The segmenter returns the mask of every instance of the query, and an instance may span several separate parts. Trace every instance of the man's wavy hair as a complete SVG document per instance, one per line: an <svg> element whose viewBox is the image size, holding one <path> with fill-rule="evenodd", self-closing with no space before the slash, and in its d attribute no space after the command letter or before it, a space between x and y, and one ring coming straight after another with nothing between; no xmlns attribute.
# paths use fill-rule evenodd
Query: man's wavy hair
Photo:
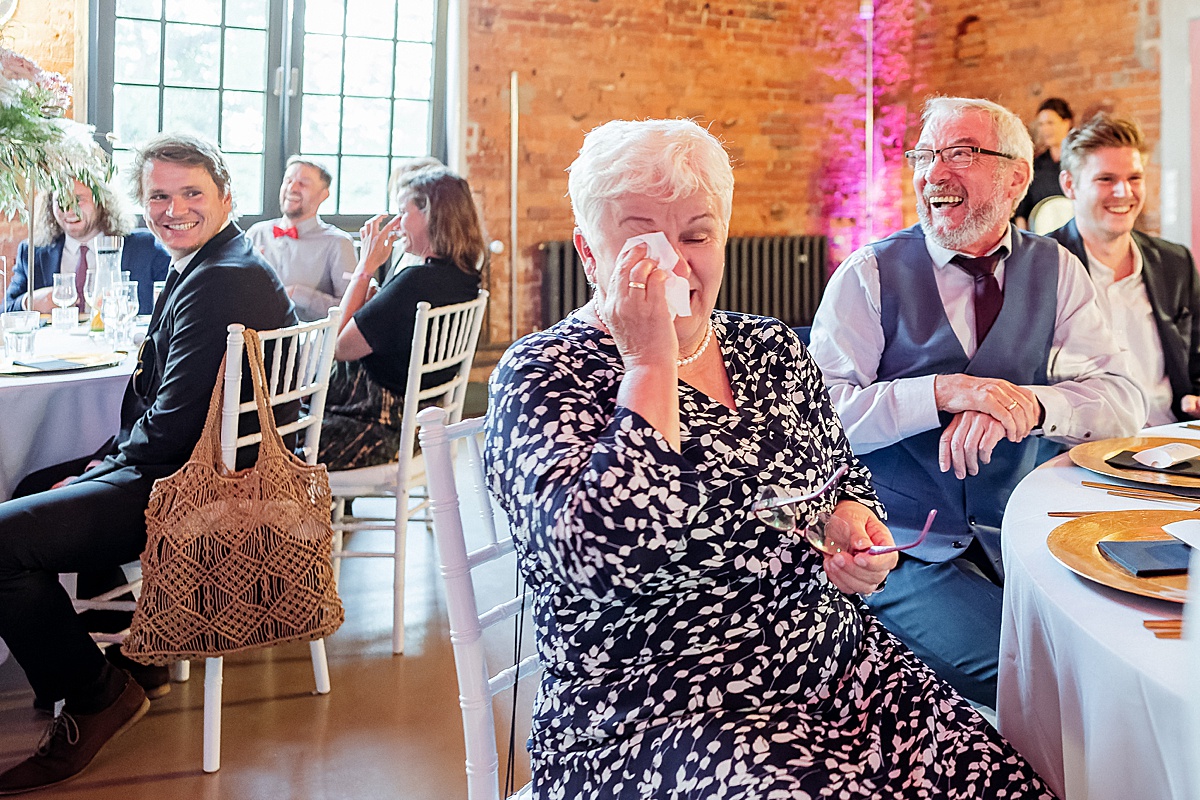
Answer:
<svg viewBox="0 0 1200 800"><path fill-rule="evenodd" d="M97 216L96 223L97 232L108 235L127 235L134 228L134 216L128 202L111 188L106 181L97 180L92 194ZM34 216L34 246L42 247L50 245L64 233L53 213L55 203L65 211L71 204L59 202L60 198L44 194L38 196Z"/></svg>
<svg viewBox="0 0 1200 800"><path fill-rule="evenodd" d="M234 201L230 219L236 219L237 213L230 172L222 153L216 145L203 137L181 133L159 134L139 146L135 152L129 176L129 187L132 200L145 207L144 186L144 170L148 162L157 161L203 168L210 175L221 197L229 197Z"/></svg>
<svg viewBox="0 0 1200 800"><path fill-rule="evenodd" d="M1061 168L1071 174L1073 178L1078 178L1085 158L1093 152L1103 148L1133 148L1144 154L1147 148L1144 136L1138 123L1130 118L1111 115L1105 112L1099 112L1083 125L1071 130L1063 141L1060 162Z"/></svg>

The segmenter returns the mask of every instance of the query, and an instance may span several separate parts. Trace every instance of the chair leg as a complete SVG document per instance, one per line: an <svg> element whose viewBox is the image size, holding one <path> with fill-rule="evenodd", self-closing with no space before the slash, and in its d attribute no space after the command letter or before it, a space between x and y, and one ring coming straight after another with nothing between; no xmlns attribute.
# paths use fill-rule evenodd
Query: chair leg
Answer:
<svg viewBox="0 0 1200 800"><path fill-rule="evenodd" d="M404 605L407 531L409 515L407 490L402 490L397 493L397 502L395 520L394 565L394 602L392 654L402 654L404 646Z"/></svg>
<svg viewBox="0 0 1200 800"><path fill-rule="evenodd" d="M313 666L317 694L328 694L331 690L331 683L324 638L310 642L310 653Z"/></svg>
<svg viewBox="0 0 1200 800"><path fill-rule="evenodd" d="M332 562L333 576L335 587L340 584L340 571L343 560L340 556L343 546L343 531L335 529L333 533L332 546ZM335 525L340 524L344 518L345 499L339 496L335 501L332 516L332 520Z"/></svg>
<svg viewBox="0 0 1200 800"><path fill-rule="evenodd" d="M172 681L178 683L187 682L190 678L190 661L185 659L174 663L170 667L170 676Z"/></svg>
<svg viewBox="0 0 1200 800"><path fill-rule="evenodd" d="M221 717L221 703L223 676L223 658L206 658L205 670L204 722L203 739L203 770L208 773L217 772L220 767Z"/></svg>

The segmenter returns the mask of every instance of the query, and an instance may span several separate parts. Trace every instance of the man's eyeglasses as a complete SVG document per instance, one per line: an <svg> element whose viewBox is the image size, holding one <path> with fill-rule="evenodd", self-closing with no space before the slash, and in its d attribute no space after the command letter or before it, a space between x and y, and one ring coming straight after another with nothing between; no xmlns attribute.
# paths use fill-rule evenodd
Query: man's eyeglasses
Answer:
<svg viewBox="0 0 1200 800"><path fill-rule="evenodd" d="M975 146L957 145L936 150L930 149L915 149L906 151L904 155L910 166L916 171L924 171L930 168L935 160L939 155L946 166L953 170L964 170L973 165L977 154L994 156L1016 161L1016 156Z"/></svg>

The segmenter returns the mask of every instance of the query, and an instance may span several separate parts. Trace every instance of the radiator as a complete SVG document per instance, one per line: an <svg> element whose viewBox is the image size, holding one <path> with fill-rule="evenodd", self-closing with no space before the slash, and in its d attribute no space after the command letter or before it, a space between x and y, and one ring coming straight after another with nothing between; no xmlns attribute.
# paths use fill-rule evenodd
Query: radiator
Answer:
<svg viewBox="0 0 1200 800"><path fill-rule="evenodd" d="M725 273L716 308L778 318L790 326L810 326L827 280L827 241L825 236L778 236L774 237L734 237L727 240ZM542 274L542 324L544 328L562 319L572 310L586 303L590 294L579 258L571 241L555 241L538 244Z"/></svg>

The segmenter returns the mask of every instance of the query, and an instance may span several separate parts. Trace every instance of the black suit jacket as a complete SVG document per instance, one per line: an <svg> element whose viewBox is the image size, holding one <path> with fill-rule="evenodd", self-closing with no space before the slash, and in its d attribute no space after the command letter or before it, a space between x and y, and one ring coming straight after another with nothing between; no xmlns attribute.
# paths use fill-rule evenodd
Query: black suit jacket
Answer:
<svg viewBox="0 0 1200 800"><path fill-rule="evenodd" d="M1177 419L1185 419L1180 406L1183 395L1200 393L1200 282L1192 255L1186 247L1134 231L1132 237L1143 258L1143 280L1162 344L1166 369L1173 393L1172 410ZM1085 267L1090 269L1083 241L1075 221L1071 220L1064 226L1049 234L1080 259Z"/></svg>
<svg viewBox="0 0 1200 800"><path fill-rule="evenodd" d="M150 314L153 307L153 282L165 280L171 258L148 230L138 229L126 236L122 250L121 269L129 271L131 279L139 283L139 314ZM53 275L59 272L65 244L65 236L61 235L48 246L35 248L34 269L34 290L53 285ZM5 311L19 310L28 288L28 242L22 242L18 248L18 252L5 300Z"/></svg>
<svg viewBox="0 0 1200 800"><path fill-rule="evenodd" d="M200 249L155 311L138 357L138 363L123 400L120 431L115 450L103 463L82 477L116 484L161 478L174 472L188 460L203 428L218 370L226 349L227 325L237 322L256 330L268 330L297 324L293 305L274 270L264 262L237 226L231 223Z"/></svg>

